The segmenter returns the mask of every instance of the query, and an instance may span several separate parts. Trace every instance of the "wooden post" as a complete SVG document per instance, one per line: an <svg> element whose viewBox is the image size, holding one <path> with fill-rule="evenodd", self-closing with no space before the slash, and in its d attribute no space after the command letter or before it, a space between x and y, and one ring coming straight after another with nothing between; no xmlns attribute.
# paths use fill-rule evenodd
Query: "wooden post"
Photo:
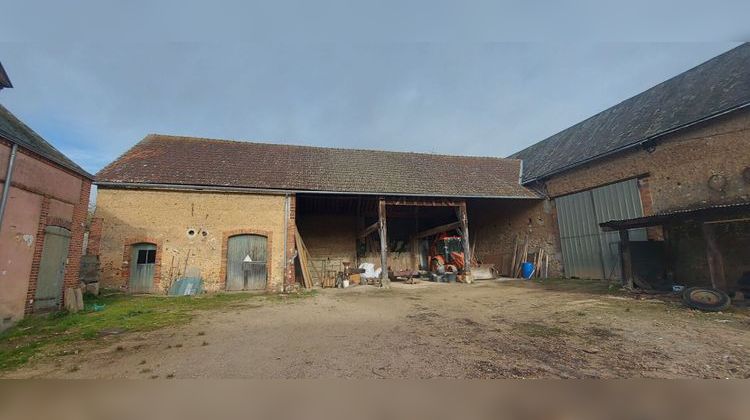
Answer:
<svg viewBox="0 0 750 420"><path fill-rule="evenodd" d="M384 198L380 198L379 201L378 211L379 219L379 230L381 254L381 286L385 288L390 288L390 283L387 260L388 260L388 255L386 215L386 203Z"/></svg>
<svg viewBox="0 0 750 420"><path fill-rule="evenodd" d="M706 245L706 251L710 277L713 288L722 290L726 290L726 284L723 258L716 241L714 224L703 223L702 228Z"/></svg>
<svg viewBox="0 0 750 420"><path fill-rule="evenodd" d="M671 233L672 226L669 224L662 225L664 253L664 273L665 277L670 283L674 282L674 261L672 237L672 231Z"/></svg>
<svg viewBox="0 0 750 420"><path fill-rule="evenodd" d="M467 277L471 276L471 263L472 259L470 242L469 237L468 220L466 203L464 202L459 203L458 209L459 217L459 221L461 225L461 229L465 264L464 270Z"/></svg>
<svg viewBox="0 0 750 420"><path fill-rule="evenodd" d="M625 287L632 290L634 281L633 279L632 264L632 260L629 237L629 233L627 229L621 229L619 232L621 248L621 258L622 280Z"/></svg>

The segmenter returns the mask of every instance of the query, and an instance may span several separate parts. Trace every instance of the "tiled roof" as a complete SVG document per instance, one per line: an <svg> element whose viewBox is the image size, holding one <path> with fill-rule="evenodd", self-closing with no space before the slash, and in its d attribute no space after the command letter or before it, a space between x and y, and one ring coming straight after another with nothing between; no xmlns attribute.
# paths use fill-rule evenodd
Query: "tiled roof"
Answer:
<svg viewBox="0 0 750 420"><path fill-rule="evenodd" d="M524 182L548 176L695 123L750 104L750 44L746 43L681 74L525 149L510 157L524 160Z"/></svg>
<svg viewBox="0 0 750 420"><path fill-rule="evenodd" d="M91 179L93 176L87 172L45 140L11 113L4 107L0 104L0 137L17 144L22 147L35 153L74 172Z"/></svg>
<svg viewBox="0 0 750 420"><path fill-rule="evenodd" d="M537 198L537 194L519 184L520 160L497 158L452 156L429 154L313 147L156 135L151 134L97 174L95 179L100 185L123 184L166 184L178 186L205 186L276 190L396 195L411 195L465 197L504 197Z"/></svg>

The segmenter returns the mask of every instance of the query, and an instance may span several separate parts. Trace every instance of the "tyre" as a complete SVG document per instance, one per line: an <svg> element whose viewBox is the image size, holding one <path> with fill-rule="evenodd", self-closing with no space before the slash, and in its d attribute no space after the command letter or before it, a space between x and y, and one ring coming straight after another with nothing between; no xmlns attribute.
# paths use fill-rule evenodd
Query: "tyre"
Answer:
<svg viewBox="0 0 750 420"><path fill-rule="evenodd" d="M721 311L727 309L731 302L729 296L722 291L713 288L694 287L686 289L683 293L682 300L688 307L705 311Z"/></svg>

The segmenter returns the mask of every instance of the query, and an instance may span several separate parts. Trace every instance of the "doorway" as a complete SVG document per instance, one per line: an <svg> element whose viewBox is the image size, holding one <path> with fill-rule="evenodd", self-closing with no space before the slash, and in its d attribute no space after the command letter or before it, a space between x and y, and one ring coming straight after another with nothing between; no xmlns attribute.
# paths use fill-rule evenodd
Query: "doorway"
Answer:
<svg viewBox="0 0 750 420"><path fill-rule="evenodd" d="M230 291L247 290L265 290L267 282L267 239L265 236L249 234L231 236L228 240L227 253L227 267L226 290Z"/></svg>
<svg viewBox="0 0 750 420"><path fill-rule="evenodd" d="M154 244L143 243L132 246L131 255L131 263L129 283L129 289L130 293L150 293L153 291L154 273L157 248Z"/></svg>
<svg viewBox="0 0 750 420"><path fill-rule="evenodd" d="M62 293L65 271L68 255L68 250L71 234L70 230L62 227L54 226L46 226L45 232L34 303L33 307L35 311L53 310L58 308L62 297Z"/></svg>

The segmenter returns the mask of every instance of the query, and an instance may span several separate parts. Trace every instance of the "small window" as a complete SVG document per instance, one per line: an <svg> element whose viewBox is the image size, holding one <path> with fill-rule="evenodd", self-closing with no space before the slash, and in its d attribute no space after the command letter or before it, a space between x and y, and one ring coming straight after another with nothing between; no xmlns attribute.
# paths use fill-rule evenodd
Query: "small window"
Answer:
<svg viewBox="0 0 750 420"><path fill-rule="evenodd" d="M154 264L155 262L156 250L139 250L138 253L137 260L137 264Z"/></svg>

